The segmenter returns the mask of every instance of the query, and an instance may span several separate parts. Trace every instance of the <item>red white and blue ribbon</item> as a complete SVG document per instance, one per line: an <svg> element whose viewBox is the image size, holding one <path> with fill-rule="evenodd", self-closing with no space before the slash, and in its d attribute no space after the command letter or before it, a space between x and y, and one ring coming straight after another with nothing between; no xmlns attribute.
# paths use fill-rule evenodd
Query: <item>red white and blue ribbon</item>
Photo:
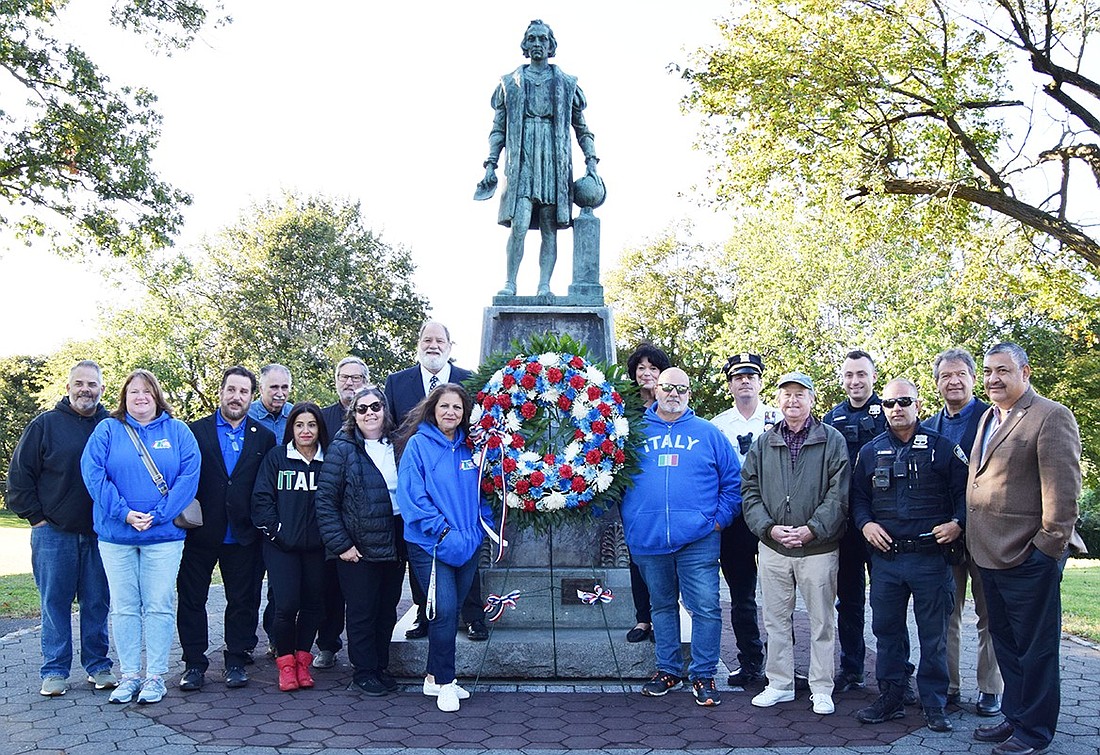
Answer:
<svg viewBox="0 0 1100 755"><path fill-rule="evenodd" d="M493 531L484 520L479 517L480 524L489 537L498 547L497 555L493 561L497 564L501 559L505 549L510 544L504 538L504 531L508 506L504 503L501 508L501 519L498 533ZM479 470L477 483L479 496L481 492L481 482L484 476L487 464L487 453L488 449L487 445L482 450L479 462ZM479 433L479 439L482 434L489 436L495 435L503 438L504 433L496 428L491 428ZM502 501L507 501L507 474L502 471Z"/></svg>
<svg viewBox="0 0 1100 755"><path fill-rule="evenodd" d="M486 599L486 604L483 609L485 614L492 614L489 618L489 622L496 622L501 616L506 608L516 609L516 602L520 595L520 591L514 590L504 595L490 594Z"/></svg>
<svg viewBox="0 0 1100 755"><path fill-rule="evenodd" d="M597 603L609 603L613 598L613 592L609 589L605 589L597 583L594 588L594 592L590 592L578 589L577 594L578 598L586 605L593 605Z"/></svg>

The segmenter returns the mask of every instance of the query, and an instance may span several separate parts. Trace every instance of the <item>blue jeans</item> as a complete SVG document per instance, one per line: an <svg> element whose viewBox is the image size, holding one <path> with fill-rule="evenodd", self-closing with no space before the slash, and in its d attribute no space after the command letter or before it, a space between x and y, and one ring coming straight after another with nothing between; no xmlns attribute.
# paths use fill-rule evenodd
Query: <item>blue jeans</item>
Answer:
<svg viewBox="0 0 1100 755"><path fill-rule="evenodd" d="M440 560L436 560L436 616L428 623L428 636L429 644L427 666L427 673L433 676L437 684L447 684L455 680L455 648L461 598L468 594L477 566L477 552L462 567L454 567ZM433 559L431 553L412 543L408 543L408 558L416 578L427 590L430 580Z"/></svg>
<svg viewBox="0 0 1100 755"><path fill-rule="evenodd" d="M122 675L137 676L141 672L143 625L146 657L146 672L147 676L164 675L168 670L168 655L175 637L176 580L184 544L184 540L140 545L123 545L99 541L99 547L111 594L111 616L115 647L118 654Z"/></svg>
<svg viewBox="0 0 1100 755"><path fill-rule="evenodd" d="M40 595L42 624L41 644L43 661L40 671L42 679L52 675L68 678L73 658L71 610L74 599L79 602L81 664L89 675L110 670L113 664L108 656L108 628L109 590L95 536L66 532L49 523L31 528L32 569Z"/></svg>
<svg viewBox="0 0 1100 755"><path fill-rule="evenodd" d="M717 671L722 624L719 596L719 568L720 534L716 531L670 554L656 555L633 555L650 591L652 623L656 647L656 664L659 671L679 676L683 674L684 662L682 658L678 601L681 596L685 607L692 619L691 658L688 674L689 679L713 679Z"/></svg>

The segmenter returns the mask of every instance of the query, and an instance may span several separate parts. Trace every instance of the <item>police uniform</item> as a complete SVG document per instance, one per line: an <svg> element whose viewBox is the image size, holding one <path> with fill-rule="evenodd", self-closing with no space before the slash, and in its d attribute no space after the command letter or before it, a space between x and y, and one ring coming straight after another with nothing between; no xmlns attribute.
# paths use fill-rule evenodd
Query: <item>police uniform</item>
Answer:
<svg viewBox="0 0 1100 755"><path fill-rule="evenodd" d="M930 533L935 526L954 520L964 525L967 468L962 448L941 435L918 427L909 442L903 443L891 430L881 434L859 451L852 482L852 518L862 538L862 528L871 521L880 524L893 541L890 551L885 553L869 545L873 567L870 598L873 616L871 626L877 641L877 676L880 692L900 702L905 690L909 654L907 620L907 606L911 595L920 644L920 662L917 672L917 684L924 710L944 709L948 685L946 650L946 626L954 604L954 580L945 550ZM953 543L961 554L961 538Z"/></svg>
<svg viewBox="0 0 1100 755"><path fill-rule="evenodd" d="M840 646L840 679L863 681L866 650L864 637L866 594L866 570L870 568L864 539L858 527L853 527L850 512L849 527L840 541L837 583L837 633ZM859 408L853 408L847 400L837 405L824 416L822 421L839 430L846 440L850 463L854 471L858 453L862 447L886 430L886 420L878 393L873 393L867 402Z"/></svg>

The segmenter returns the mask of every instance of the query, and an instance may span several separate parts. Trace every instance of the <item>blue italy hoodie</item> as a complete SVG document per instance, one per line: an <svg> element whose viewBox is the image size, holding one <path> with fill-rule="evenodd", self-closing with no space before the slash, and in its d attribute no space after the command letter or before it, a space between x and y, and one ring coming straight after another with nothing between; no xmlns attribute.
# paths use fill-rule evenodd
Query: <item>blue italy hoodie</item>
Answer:
<svg viewBox="0 0 1100 755"><path fill-rule="evenodd" d="M482 501L478 485L478 468L467 445L465 430L458 429L452 442L434 424L424 422L409 440L400 459L397 501L404 524L405 539L450 565L458 567L468 562L486 537L478 518L483 518L489 527L493 527L492 510Z"/></svg>
<svg viewBox="0 0 1100 755"><path fill-rule="evenodd" d="M200 471L200 453L196 440L186 424L163 413L143 427L126 414L126 422L134 428L169 487L167 496L161 495L122 423L113 417L102 421L91 435L81 457L81 471L86 486L93 500L93 524L98 537L107 542L123 545L136 545L183 540L187 532L175 526L172 521L196 496ZM153 525L140 533L124 521L130 510L153 514Z"/></svg>
<svg viewBox="0 0 1100 755"><path fill-rule="evenodd" d="M634 476L634 485L626 492L621 505L626 541L631 552L640 555L659 555L672 553L703 538L714 530L716 524L726 529L741 512L740 467L734 448L722 432L711 423L698 417L689 408L671 423L658 417L654 403L644 414L645 444L639 448L640 472Z"/></svg>

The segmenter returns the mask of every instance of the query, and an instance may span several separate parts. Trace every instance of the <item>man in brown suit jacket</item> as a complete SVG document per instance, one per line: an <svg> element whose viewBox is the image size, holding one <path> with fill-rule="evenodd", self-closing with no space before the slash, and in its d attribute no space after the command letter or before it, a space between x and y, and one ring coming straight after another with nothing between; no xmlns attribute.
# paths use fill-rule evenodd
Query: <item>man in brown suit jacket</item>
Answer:
<svg viewBox="0 0 1100 755"><path fill-rule="evenodd" d="M968 512L966 532L969 552L979 568L986 596L995 653L1004 678L1003 723L978 728L974 734L976 740L996 743L992 755L1031 755L1045 751L1053 739L1060 707L1059 649L1061 634L1060 580L1065 561L1071 551L1084 552L1084 545L1074 528L1081 486L1081 444L1076 421L1067 407L1038 395L1029 384L1031 371L1026 352L1016 344L998 343L987 352L984 362L984 384L993 405L981 418L970 457L967 497Z"/></svg>

